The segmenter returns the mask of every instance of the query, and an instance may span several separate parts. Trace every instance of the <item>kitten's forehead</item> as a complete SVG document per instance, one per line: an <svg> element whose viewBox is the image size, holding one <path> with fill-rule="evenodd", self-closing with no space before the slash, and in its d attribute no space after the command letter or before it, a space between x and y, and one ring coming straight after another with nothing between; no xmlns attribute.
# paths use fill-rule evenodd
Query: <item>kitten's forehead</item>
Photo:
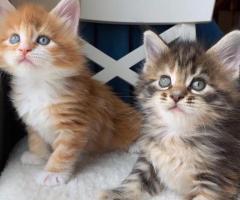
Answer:
<svg viewBox="0 0 240 200"><path fill-rule="evenodd" d="M46 30L46 26L49 30L50 29L54 27L54 23L52 23L53 19L52 18L45 9L44 10L41 6L33 5L28 5L21 7L17 10L9 14L5 22L5 26L13 31L23 31L28 33L36 31L40 31L45 28Z"/></svg>
<svg viewBox="0 0 240 200"><path fill-rule="evenodd" d="M187 72L190 74L195 74L199 68L200 64L201 66L201 59L203 59L205 53L204 52L201 47L196 44L198 43L190 42L179 42L175 44L174 43L171 47L170 45L170 55L175 62L175 66L174 64L173 68L178 68L178 72L180 73L183 72Z"/></svg>
<svg viewBox="0 0 240 200"><path fill-rule="evenodd" d="M175 79L173 78L180 79L177 81L186 81L190 78L188 77L202 76L207 78L207 76L211 76L211 72L214 71L214 66L215 64L212 59L207 56L205 52L197 43L191 42L179 42L170 45L170 49L163 57L158 65L159 73L164 73L174 76L171 78Z"/></svg>

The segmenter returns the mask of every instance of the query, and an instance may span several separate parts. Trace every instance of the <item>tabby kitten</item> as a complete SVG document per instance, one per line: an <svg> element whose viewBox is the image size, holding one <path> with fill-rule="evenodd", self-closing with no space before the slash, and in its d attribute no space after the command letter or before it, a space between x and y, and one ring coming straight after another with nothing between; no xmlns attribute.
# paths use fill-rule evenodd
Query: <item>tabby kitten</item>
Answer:
<svg viewBox="0 0 240 200"><path fill-rule="evenodd" d="M34 5L26 5L16 10L7 0L0 7L0 14L4 19L1 24L0 41L0 58L1 68L13 76L11 97L14 105L20 117L27 126L28 133L29 151L25 152L21 159L23 163L37 164L48 161L42 173L36 177L39 184L50 185L62 184L68 181L74 169L75 164L80 154L84 152L101 152L127 148L137 137L139 133L140 116L137 112L114 95L109 88L101 83L91 79L91 75L86 66L84 58L81 53L82 45L78 37L78 25L80 9L78 0L61 0L57 6L49 13L41 7Z"/></svg>
<svg viewBox="0 0 240 200"><path fill-rule="evenodd" d="M240 58L240 32L236 31L229 33L213 47L205 53L195 42L178 41L168 47L158 36L150 31L146 31L144 40L146 53L146 62L137 89L139 102L145 117L142 134L138 142L140 152L139 157L130 175L122 182L121 186L113 190L103 192L100 197L101 200L135 200L142 199L143 192L155 195L166 189L172 190L182 196L184 200L235 200L239 191L240 175L240 109L240 97L237 86L238 82Z"/></svg>

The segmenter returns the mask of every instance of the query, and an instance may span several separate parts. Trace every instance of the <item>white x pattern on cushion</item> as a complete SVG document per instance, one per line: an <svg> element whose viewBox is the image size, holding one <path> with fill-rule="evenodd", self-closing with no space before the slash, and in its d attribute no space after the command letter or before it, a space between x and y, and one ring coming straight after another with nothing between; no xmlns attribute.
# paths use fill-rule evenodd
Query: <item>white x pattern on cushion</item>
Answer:
<svg viewBox="0 0 240 200"><path fill-rule="evenodd" d="M135 85L138 79L138 74L130 69L134 65L141 61L145 58L143 45L141 46L131 52L118 60L116 60L107 55L95 47L85 41L84 49L86 57L99 65L104 68L104 69L93 76L93 78L98 80L104 83L106 83L116 77L119 77L127 82L132 85ZM186 40L186 39L191 40L196 40L196 32L194 24L179 24L172 27L166 31L159 35L164 41L168 43L180 37L181 39Z"/></svg>

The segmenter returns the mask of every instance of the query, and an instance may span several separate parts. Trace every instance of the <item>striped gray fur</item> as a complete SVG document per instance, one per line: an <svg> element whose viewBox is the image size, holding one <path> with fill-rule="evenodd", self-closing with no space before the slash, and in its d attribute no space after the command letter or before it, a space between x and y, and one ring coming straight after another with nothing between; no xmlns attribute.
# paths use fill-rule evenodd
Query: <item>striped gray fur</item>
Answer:
<svg viewBox="0 0 240 200"><path fill-rule="evenodd" d="M216 56L219 45L206 52L195 42L176 41L168 47L163 43L152 33L146 33L145 38L145 44L147 59L136 90L139 106L144 116L144 122L141 136L137 142L140 154L138 160L129 176L124 180L118 188L104 192L100 198L102 200L141 200L143 194L155 195L160 193L163 189L169 189L183 196L184 200L237 200L240 189L240 101L239 86L233 72L238 66L229 70L228 63ZM193 91L191 83L200 77L206 83L206 87L199 92ZM167 88L162 88L157 84L162 75L168 75L172 81L171 85ZM182 95L180 100L173 104L172 94L177 91ZM225 38L235 45L231 38L236 35L231 34ZM237 32L237 41L240 47L240 33ZM173 112L171 105L177 106L178 110ZM223 40L220 44L227 41Z"/></svg>

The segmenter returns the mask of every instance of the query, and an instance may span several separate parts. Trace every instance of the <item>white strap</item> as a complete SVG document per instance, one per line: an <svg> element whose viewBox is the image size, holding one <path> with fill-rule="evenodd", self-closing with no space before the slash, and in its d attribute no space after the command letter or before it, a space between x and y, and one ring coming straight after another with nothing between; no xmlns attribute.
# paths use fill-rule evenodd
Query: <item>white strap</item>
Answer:
<svg viewBox="0 0 240 200"><path fill-rule="evenodd" d="M143 45L134 50L120 59L116 60L107 55L95 47L85 41L86 42L84 48L85 53L86 57L99 65L104 68L104 69L93 76L93 78L102 81L104 84L111 80L117 76L126 81L132 85L136 85L138 78L138 74L130 69L134 65L141 61L145 58ZM179 24L172 27L166 31L161 34L160 33L160 37L168 43L180 37L186 40L196 40L196 32L194 24Z"/></svg>

